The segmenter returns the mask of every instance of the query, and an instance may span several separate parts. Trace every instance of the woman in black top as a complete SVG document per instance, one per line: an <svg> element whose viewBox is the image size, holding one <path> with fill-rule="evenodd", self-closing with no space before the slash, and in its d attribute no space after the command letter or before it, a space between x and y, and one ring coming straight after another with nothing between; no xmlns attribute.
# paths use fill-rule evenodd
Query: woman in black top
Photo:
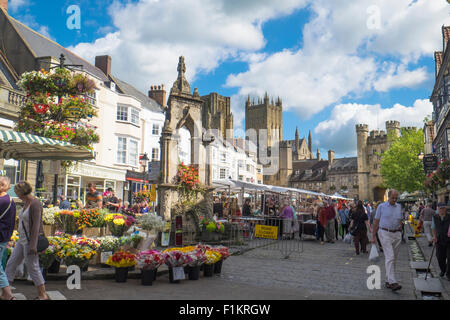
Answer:
<svg viewBox="0 0 450 320"><path fill-rule="evenodd" d="M366 247L368 242L367 231L370 230L369 220L367 214L363 205L362 200L358 201L356 209L351 211L350 216L351 221L349 229L351 230L354 225L356 228L356 232L354 236L354 240L356 252L358 256L360 252L360 243L361 245L361 249L363 253L367 253L367 249Z"/></svg>

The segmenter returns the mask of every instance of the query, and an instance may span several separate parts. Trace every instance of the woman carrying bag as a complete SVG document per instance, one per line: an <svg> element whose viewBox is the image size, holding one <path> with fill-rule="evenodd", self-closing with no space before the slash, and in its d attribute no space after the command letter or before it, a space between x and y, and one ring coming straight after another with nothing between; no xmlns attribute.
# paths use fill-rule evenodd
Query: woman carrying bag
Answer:
<svg viewBox="0 0 450 320"><path fill-rule="evenodd" d="M24 180L15 185L14 191L23 202L23 208L19 216L19 239L16 244L12 254L6 266L6 274L10 284L14 279L17 267L24 262L28 272L38 291L38 296L34 300L50 300L45 289L45 283L40 269L38 251L39 236L44 234L43 229L42 216L43 208L41 202L31 194L32 188L30 184Z"/></svg>
<svg viewBox="0 0 450 320"><path fill-rule="evenodd" d="M15 204L7 193L10 188L10 179L5 176L0 176L0 257L2 257L11 238L14 228L15 224L16 210ZM8 279L1 263L0 264L0 287L2 290L0 300L15 300L16 298L12 295L11 290Z"/></svg>

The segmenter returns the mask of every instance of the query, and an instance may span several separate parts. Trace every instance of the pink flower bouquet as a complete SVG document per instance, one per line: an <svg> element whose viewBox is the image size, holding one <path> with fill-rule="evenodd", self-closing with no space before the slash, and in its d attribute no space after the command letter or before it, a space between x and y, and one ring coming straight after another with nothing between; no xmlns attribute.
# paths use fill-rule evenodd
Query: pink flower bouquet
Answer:
<svg viewBox="0 0 450 320"><path fill-rule="evenodd" d="M169 267L183 267L191 263L193 259L187 254L183 252L179 251L170 251L163 254L163 258L165 262L165 264Z"/></svg>
<svg viewBox="0 0 450 320"><path fill-rule="evenodd" d="M188 264L191 268L192 267L200 266L205 263L207 258L205 252L205 251L199 249L188 252L187 255L193 260Z"/></svg>
<svg viewBox="0 0 450 320"><path fill-rule="evenodd" d="M164 263L165 263L165 261L162 253L158 251L154 250L146 250L148 251L143 251L138 253L137 258L137 262L138 268L145 270L152 270L156 269Z"/></svg>

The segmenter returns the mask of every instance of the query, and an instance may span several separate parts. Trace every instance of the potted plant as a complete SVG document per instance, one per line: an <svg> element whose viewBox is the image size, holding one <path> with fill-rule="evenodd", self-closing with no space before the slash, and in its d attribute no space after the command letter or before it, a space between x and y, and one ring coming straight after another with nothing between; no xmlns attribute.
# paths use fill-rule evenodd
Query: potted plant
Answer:
<svg viewBox="0 0 450 320"><path fill-rule="evenodd" d="M49 242L49 245L45 251L39 254L39 263L42 270L42 273L45 281L47 277L48 270L53 264L56 261L57 253L60 249L59 244L54 238L48 238Z"/></svg>
<svg viewBox="0 0 450 320"><path fill-rule="evenodd" d="M153 281L156 280L156 275L158 267L165 263L162 253L158 251L154 250L149 250L145 251L141 251L137 256L137 265L141 270L141 285L150 285L151 287Z"/></svg>
<svg viewBox="0 0 450 320"><path fill-rule="evenodd" d="M170 251L166 250L163 252L163 256L165 263L169 268L169 282L172 283L180 283L180 280L175 280L174 277L174 268L182 268L192 262L192 260L185 252L179 251Z"/></svg>
<svg viewBox="0 0 450 320"><path fill-rule="evenodd" d="M115 267L115 281L121 283L127 281L128 272L130 267L136 266L136 255L132 253L123 251L119 251L110 256L105 264Z"/></svg>
<svg viewBox="0 0 450 320"><path fill-rule="evenodd" d="M87 269L89 261L93 256L95 256L100 245L100 243L96 240L83 237L79 238L74 236L66 235L60 238L61 249L58 253L58 257L63 260L63 261L66 266L75 265L79 266L82 271Z"/></svg>

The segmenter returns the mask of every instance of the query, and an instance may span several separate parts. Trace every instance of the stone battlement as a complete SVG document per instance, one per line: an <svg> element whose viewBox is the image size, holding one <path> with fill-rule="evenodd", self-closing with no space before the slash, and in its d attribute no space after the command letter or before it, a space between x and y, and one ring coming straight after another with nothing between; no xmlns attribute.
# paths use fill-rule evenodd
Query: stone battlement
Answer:
<svg viewBox="0 0 450 320"><path fill-rule="evenodd" d="M368 125L366 124L357 124L356 126L356 130L359 131L367 131L368 133Z"/></svg>

